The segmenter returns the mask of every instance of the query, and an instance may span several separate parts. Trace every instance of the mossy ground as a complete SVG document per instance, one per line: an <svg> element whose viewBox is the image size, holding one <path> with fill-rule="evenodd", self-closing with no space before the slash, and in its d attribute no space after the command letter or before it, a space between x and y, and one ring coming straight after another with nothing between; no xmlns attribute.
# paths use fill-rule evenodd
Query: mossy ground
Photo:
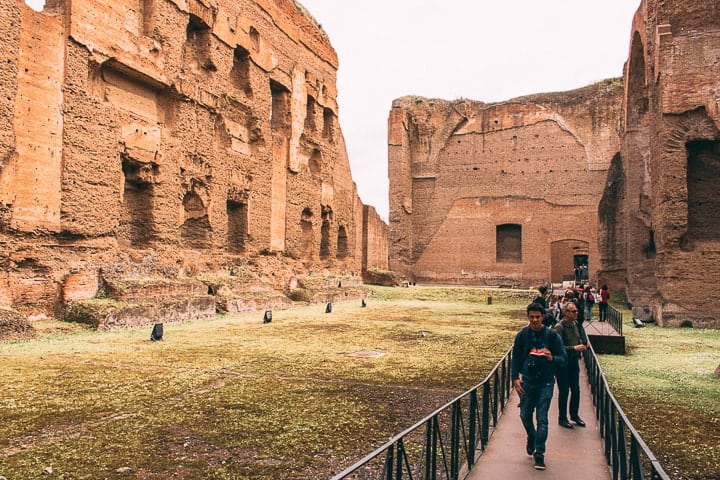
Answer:
<svg viewBox="0 0 720 480"><path fill-rule="evenodd" d="M601 366L616 397L630 420L673 479L694 480L720 480L720 379L712 374L720 362L720 330L661 328L649 323L645 328L633 328L630 311L624 310L623 314L627 351L625 356L607 355L600 356Z"/></svg>
<svg viewBox="0 0 720 480"><path fill-rule="evenodd" d="M151 479L295 479L328 478L451 398L479 382L508 348L517 329L525 323L524 307L529 300L516 290L510 300L495 292L469 288L374 288L366 309L357 302L336 303L331 314L324 314L324 304L273 312L273 323L262 325L262 311L200 322L166 324L163 342L149 342L150 327L97 333L75 323L36 322L37 339L0 343L0 426L0 474L11 480L40 478L87 479L120 478ZM624 311L627 356L601 356L603 368L622 407L674 479L720 479L720 387L712 372L720 361L720 330L632 328L629 312ZM53 474L42 475L44 467L52 467ZM487 294L493 295L493 305L487 305Z"/></svg>
<svg viewBox="0 0 720 480"><path fill-rule="evenodd" d="M483 378L511 344L513 334L524 322L523 301L487 305L485 293L478 289L406 289L376 288L365 309L354 301L335 304L331 314L324 314L324 304L273 312L273 323L262 325L262 312L201 322L166 324L164 341L149 342L150 327L98 333L80 327L50 324L39 327L39 339L2 344L2 383L5 388L0 403L0 474L11 480L39 478L44 467L52 467L53 473L43 478L92 479L117 477L119 468L131 469L122 476L143 479L198 478L229 479L288 479L327 478Z"/></svg>

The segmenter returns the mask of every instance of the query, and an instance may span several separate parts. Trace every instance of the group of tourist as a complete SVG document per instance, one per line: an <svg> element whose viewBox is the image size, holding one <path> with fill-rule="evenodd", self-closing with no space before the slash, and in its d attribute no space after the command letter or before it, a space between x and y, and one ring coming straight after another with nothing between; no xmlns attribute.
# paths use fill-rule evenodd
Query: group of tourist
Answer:
<svg viewBox="0 0 720 480"><path fill-rule="evenodd" d="M579 415L580 397L579 379L580 375L579 359L588 348L588 340L583 325L584 321L592 321L592 307L597 302L600 306L600 321L606 320L609 297L608 285L603 285L598 293L590 286L580 285L576 288L568 288L562 297L551 294L548 298L548 287L539 287L539 295L527 308L528 325L516 334L512 355L511 374L514 389L520 398L520 417L527 436L526 453L534 458L534 469L544 470L546 445L548 434L548 413L556 381L558 386L558 424L564 428L585 427L585 423Z"/></svg>
<svg viewBox="0 0 720 480"><path fill-rule="evenodd" d="M598 292L592 285L586 285L580 284L576 287L569 287L564 293L564 295L548 294L548 287L542 286L538 288L539 294L533 301L542 305L545 310L545 317L544 324L551 327L561 321L563 317L563 308L566 303L573 302L578 308L578 322L592 321L593 306L597 303L599 311L599 321L607 321L607 309L610 296L607 284L604 284Z"/></svg>

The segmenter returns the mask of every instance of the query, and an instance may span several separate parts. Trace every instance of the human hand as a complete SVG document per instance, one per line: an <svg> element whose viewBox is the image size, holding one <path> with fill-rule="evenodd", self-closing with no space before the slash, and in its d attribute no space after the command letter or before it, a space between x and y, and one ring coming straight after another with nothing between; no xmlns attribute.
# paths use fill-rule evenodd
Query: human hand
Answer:
<svg viewBox="0 0 720 480"><path fill-rule="evenodd" d="M513 386L516 392L519 396L525 393L522 387L522 383L520 379L517 379L513 381Z"/></svg>

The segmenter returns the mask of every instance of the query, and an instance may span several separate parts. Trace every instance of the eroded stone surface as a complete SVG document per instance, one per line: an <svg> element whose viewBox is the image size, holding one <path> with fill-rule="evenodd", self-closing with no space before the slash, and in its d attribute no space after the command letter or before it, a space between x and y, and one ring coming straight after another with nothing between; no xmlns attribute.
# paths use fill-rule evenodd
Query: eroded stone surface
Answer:
<svg viewBox="0 0 720 480"><path fill-rule="evenodd" d="M352 178L338 118L336 82L337 57L325 33L301 5L289 0L251 0L208 2L204 0L50 0L44 12L35 12L18 0L0 0L3 28L0 34L0 261L0 303L26 313L58 313L69 303L92 297L107 283L118 279L226 277L237 267L253 269L269 287L285 291L293 279L303 275L347 275L361 278L362 268L387 268L387 258L386 227L376 212L361 203Z"/></svg>
<svg viewBox="0 0 720 480"><path fill-rule="evenodd" d="M572 275L575 255L588 256L591 279L600 265L597 238L597 209L607 170L619 146L622 82L616 78L570 92L536 95L493 104L463 100L453 102L415 97L405 97L394 101L389 122L390 220L390 268L418 281L494 285L535 285L549 281L560 282L565 275Z"/></svg>
<svg viewBox="0 0 720 480"><path fill-rule="evenodd" d="M604 256L607 260L603 274L617 288L625 288L634 307L649 311L660 325L708 327L720 325L720 299L714 292L720 278L720 193L717 186L720 179L720 30L720 3L697 0L661 2L656 0L644 0L633 18L629 57L625 72L624 129L619 157L609 176L604 197L608 209L600 211L604 226L601 232Z"/></svg>

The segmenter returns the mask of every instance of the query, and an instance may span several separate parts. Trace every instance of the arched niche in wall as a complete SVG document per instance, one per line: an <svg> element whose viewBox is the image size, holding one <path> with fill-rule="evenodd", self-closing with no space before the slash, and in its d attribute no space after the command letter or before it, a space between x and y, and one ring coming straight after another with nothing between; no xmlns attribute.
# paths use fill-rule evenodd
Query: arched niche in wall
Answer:
<svg viewBox="0 0 720 480"><path fill-rule="evenodd" d="M314 246L313 223L313 213L311 209L306 207L302 210L300 223L301 229L301 253L304 260L312 260L313 256Z"/></svg>
<svg viewBox="0 0 720 480"><path fill-rule="evenodd" d="M323 206L322 209L321 237L320 244L320 258L325 259L329 258L331 254L330 230L333 213L330 207Z"/></svg>
<svg viewBox="0 0 720 480"><path fill-rule="evenodd" d="M347 233L346 229L344 225L340 225L338 229L337 240L337 246L336 259L345 259L348 255L348 242Z"/></svg>
<svg viewBox="0 0 720 480"><path fill-rule="evenodd" d="M647 113L649 103L648 99L646 75L645 50L640 34L636 31L633 36L628 72L627 101L626 130L632 130L638 128L641 124L643 117Z"/></svg>

